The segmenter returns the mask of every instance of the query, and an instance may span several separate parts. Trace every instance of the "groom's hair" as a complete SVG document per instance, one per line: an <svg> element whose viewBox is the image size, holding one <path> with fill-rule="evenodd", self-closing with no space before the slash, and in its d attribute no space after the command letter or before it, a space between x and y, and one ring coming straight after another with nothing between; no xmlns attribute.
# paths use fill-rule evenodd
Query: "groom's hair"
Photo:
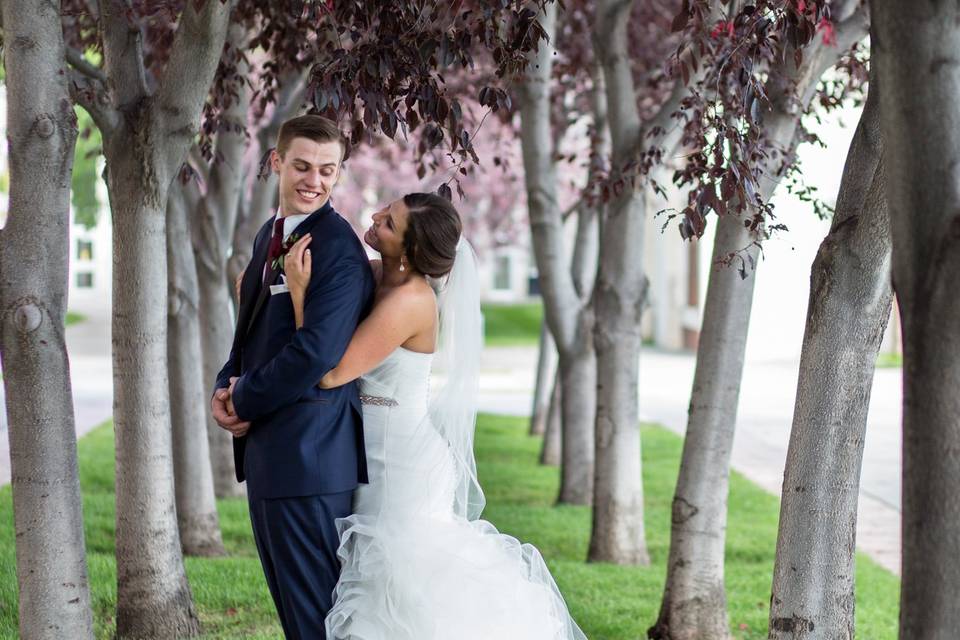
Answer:
<svg viewBox="0 0 960 640"><path fill-rule="evenodd" d="M294 138L306 138L318 143L336 142L340 144L342 150L341 159L343 159L346 151L346 140L334 121L319 115L307 114L290 119L282 123L278 135L276 149L278 154L283 157Z"/></svg>
<svg viewBox="0 0 960 640"><path fill-rule="evenodd" d="M412 267L422 274L433 277L440 277L449 273L453 266L462 229L462 222L456 209L450 201L434 193L409 193L402 199L408 210L408 221L403 240L404 248L408 260Z"/></svg>

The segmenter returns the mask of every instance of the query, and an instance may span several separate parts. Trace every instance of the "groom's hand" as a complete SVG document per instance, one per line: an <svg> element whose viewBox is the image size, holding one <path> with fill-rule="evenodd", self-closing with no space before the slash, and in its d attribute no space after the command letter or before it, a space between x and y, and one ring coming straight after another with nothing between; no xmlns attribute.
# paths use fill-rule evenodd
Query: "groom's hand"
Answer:
<svg viewBox="0 0 960 640"><path fill-rule="evenodd" d="M220 388L216 390L211 401L211 409L213 417L220 427L232 433L236 437L244 436L250 427L250 422L242 421L232 410L231 394L229 389Z"/></svg>

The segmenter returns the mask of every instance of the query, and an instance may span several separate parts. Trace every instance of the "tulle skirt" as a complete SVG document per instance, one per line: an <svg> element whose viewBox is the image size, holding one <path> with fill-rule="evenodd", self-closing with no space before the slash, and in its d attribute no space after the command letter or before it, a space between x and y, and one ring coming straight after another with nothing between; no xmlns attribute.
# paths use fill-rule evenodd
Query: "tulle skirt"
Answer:
<svg viewBox="0 0 960 640"><path fill-rule="evenodd" d="M488 640L495 639L552 640L584 637L572 620L538 550L498 531L484 520L387 521L357 514L340 521L342 574L335 593L335 605L327 619L328 638L342 640Z"/></svg>
<svg viewBox="0 0 960 640"><path fill-rule="evenodd" d="M470 520L455 513L452 507L452 464L444 439L408 426L417 419L389 409L366 409L364 417L370 485L362 485L355 495L355 515L337 521L341 542L338 554L343 569L334 594L334 605L326 620L328 638L339 640L578 640L586 638L569 615L562 597L537 548L497 531L487 520Z"/></svg>

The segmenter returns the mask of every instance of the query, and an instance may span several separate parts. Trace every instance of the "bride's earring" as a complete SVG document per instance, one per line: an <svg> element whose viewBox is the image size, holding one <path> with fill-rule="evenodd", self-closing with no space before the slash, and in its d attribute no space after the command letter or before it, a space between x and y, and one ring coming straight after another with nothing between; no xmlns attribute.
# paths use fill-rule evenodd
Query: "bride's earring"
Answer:
<svg viewBox="0 0 960 640"><path fill-rule="evenodd" d="M405 271L404 258L402 255L399 268L400 273L401 272Z"/></svg>

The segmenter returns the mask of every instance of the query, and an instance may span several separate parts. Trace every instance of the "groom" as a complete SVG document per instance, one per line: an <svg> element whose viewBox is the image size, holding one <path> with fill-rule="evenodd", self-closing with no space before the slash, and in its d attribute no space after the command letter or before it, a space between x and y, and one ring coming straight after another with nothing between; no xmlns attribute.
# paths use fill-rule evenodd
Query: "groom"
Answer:
<svg viewBox="0 0 960 640"><path fill-rule="evenodd" d="M213 416L221 427L233 433L238 482L246 479L253 532L264 572L287 639L325 639L324 619L332 604L332 593L339 575L337 519L350 515L352 492L366 477L360 402L355 382L329 391L316 386L321 377L339 362L357 326L372 304L374 281L365 253L350 225L330 206L329 198L338 178L346 144L334 122L320 116L304 115L283 123L271 159L272 170L279 176L279 212L256 235L251 260L241 281L238 319L230 356L218 375L212 403ZM283 279L281 257L298 238L311 234L312 274L305 298L303 327L296 331L292 301Z"/></svg>

